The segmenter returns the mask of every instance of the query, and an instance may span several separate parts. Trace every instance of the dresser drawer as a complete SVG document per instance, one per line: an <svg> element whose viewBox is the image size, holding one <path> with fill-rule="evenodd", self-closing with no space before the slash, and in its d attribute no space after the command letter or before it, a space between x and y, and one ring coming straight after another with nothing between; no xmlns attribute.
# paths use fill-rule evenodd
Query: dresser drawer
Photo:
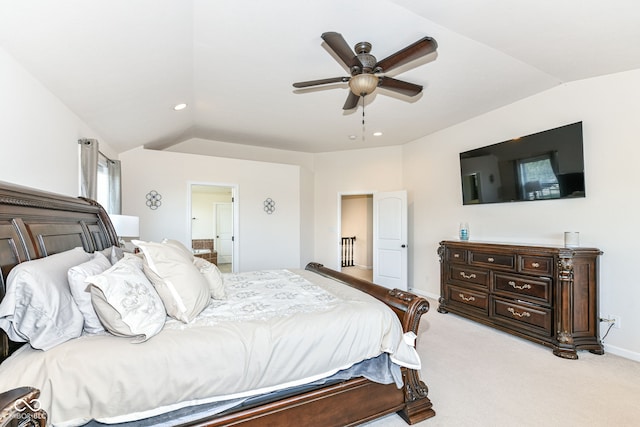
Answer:
<svg viewBox="0 0 640 427"><path fill-rule="evenodd" d="M519 271L525 273L539 275L546 275L550 276L553 272L553 257L534 256L530 256L524 255L519 257Z"/></svg>
<svg viewBox="0 0 640 427"><path fill-rule="evenodd" d="M515 268L515 254L503 254L478 251L470 251L469 256L469 264L474 265L506 268L514 270Z"/></svg>
<svg viewBox="0 0 640 427"><path fill-rule="evenodd" d="M462 305L469 308L473 308L477 310L481 310L483 315L487 315L489 306L489 298L487 293L457 287L450 285L446 286L446 291L448 299L451 303Z"/></svg>
<svg viewBox="0 0 640 427"><path fill-rule="evenodd" d="M519 304L510 300L504 300L496 297L492 299L492 314L496 320L502 320L504 323L512 325L516 329L520 329L524 328L546 336L552 336L552 310L542 307L535 307L523 304Z"/></svg>
<svg viewBox="0 0 640 427"><path fill-rule="evenodd" d="M449 274L451 282L452 281L481 286L488 288L490 275L489 271L485 270L468 268L468 266L456 265L450 265Z"/></svg>
<svg viewBox="0 0 640 427"><path fill-rule="evenodd" d="M449 248L447 252L447 260L451 262L458 263L466 263L467 258L466 256L467 252L465 249L457 248Z"/></svg>
<svg viewBox="0 0 640 427"><path fill-rule="evenodd" d="M551 305L552 301L552 280L548 278L537 278L501 273L495 273L493 284L493 291L497 294L504 294L507 296L547 305Z"/></svg>

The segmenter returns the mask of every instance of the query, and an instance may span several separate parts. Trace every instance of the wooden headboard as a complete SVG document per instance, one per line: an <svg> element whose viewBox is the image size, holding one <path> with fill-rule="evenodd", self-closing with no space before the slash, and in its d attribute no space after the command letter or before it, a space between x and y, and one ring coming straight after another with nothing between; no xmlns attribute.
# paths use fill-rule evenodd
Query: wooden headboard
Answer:
<svg viewBox="0 0 640 427"><path fill-rule="evenodd" d="M12 268L19 263L51 255L81 246L88 252L105 249L117 243L117 235L106 212L98 203L84 198L75 198L41 191L0 181L0 300L5 296L7 276ZM4 331L0 330L0 362L21 345L9 341Z"/></svg>

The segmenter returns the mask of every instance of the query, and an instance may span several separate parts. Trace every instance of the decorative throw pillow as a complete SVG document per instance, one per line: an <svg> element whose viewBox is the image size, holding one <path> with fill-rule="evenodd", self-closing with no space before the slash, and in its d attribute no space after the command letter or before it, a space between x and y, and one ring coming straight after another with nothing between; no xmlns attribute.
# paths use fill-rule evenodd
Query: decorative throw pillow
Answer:
<svg viewBox="0 0 640 427"><path fill-rule="evenodd" d="M205 278L209 286L211 297L215 299L226 299L226 294L224 290L223 279L221 273L216 265L208 261L198 257L195 257L191 251L179 241L171 239L164 239L163 243L171 245L183 251L187 257L191 259L194 264Z"/></svg>
<svg viewBox="0 0 640 427"><path fill-rule="evenodd" d="M200 272L205 278L208 284L211 297L215 299L226 299L226 293L224 287L222 274L221 273L216 265L208 261L195 256L193 262Z"/></svg>
<svg viewBox="0 0 640 427"><path fill-rule="evenodd" d="M209 284L185 251L173 245L165 243L146 242L135 240L132 242L140 248L144 255L144 261L143 270L156 289L164 304L168 315L185 323L191 322L208 304L210 299Z"/></svg>
<svg viewBox="0 0 640 427"><path fill-rule="evenodd" d="M88 333L97 333L105 331L94 309L91 301L90 286L86 281L88 277L97 275L102 273L111 267L111 262L100 252L95 252L91 260L69 269L68 274L68 280L72 296L84 318L84 330Z"/></svg>
<svg viewBox="0 0 640 427"><path fill-rule="evenodd" d="M91 299L95 312L106 329L114 335L135 338L133 342L144 342L162 330L166 319L166 313L161 300L154 288L142 271L131 258L124 258L101 274L89 277L85 280L90 284Z"/></svg>
<svg viewBox="0 0 640 427"><path fill-rule="evenodd" d="M47 350L70 339L80 336L84 325L84 318L73 299L70 290L67 275L70 268L90 260L91 255L82 248L77 248L48 256L40 259L24 262L14 267L8 275L6 293L0 305L0 327L6 331L10 339L17 342L28 342L36 349Z"/></svg>

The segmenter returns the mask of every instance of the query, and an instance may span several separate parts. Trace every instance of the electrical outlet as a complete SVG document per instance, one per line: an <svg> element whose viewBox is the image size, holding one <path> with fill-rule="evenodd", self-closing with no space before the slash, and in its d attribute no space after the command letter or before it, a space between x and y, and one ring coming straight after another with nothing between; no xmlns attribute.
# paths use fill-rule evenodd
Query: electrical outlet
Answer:
<svg viewBox="0 0 640 427"><path fill-rule="evenodd" d="M612 315L608 318L610 318L610 320L614 322L614 328L621 329L622 325L621 320L621 316L617 315Z"/></svg>

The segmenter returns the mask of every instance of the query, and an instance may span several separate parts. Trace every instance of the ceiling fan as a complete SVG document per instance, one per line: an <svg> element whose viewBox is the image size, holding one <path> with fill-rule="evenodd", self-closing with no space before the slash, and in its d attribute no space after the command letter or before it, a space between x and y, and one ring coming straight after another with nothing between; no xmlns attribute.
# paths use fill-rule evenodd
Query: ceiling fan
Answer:
<svg viewBox="0 0 640 427"><path fill-rule="evenodd" d="M372 45L368 42L357 43L354 47L355 53L349 46L341 34L336 32L324 32L321 37L331 49L350 70L351 76L338 77L302 82L293 83L294 88L303 88L333 83L348 82L351 91L342 109L349 110L357 107L359 98L371 94L377 86L409 96L416 96L422 91L423 86L385 76L384 73L437 50L437 42L432 37L425 37L380 61L370 54Z"/></svg>

